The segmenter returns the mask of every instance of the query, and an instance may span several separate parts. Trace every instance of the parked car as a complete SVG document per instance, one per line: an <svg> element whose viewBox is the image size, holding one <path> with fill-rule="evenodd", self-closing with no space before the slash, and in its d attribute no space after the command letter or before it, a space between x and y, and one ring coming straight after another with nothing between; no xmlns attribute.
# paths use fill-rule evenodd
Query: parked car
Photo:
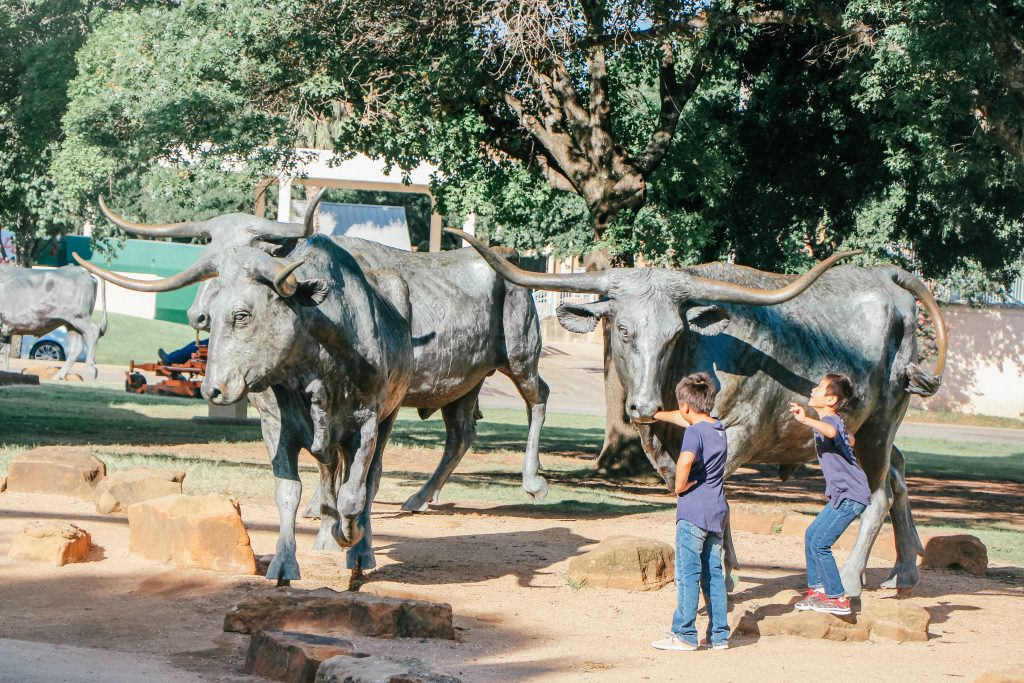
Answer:
<svg viewBox="0 0 1024 683"><path fill-rule="evenodd" d="M22 337L21 357L42 361L62 361L66 360L69 343L67 332L63 326L41 337L26 335ZM83 347L77 361L85 362L87 353L87 345L83 342Z"/></svg>

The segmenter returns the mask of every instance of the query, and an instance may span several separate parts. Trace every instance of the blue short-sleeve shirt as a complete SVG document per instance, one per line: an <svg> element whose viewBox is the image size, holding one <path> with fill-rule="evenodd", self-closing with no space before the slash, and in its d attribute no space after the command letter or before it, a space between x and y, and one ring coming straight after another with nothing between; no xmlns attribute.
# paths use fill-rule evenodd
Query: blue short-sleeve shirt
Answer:
<svg viewBox="0 0 1024 683"><path fill-rule="evenodd" d="M723 533L729 510L724 495L723 482L727 453L727 439L725 429L719 420L711 422L701 421L686 428L680 452L692 452L696 455L690 471L689 480L697 483L677 498L677 521L685 520L706 531Z"/></svg>
<svg viewBox="0 0 1024 683"><path fill-rule="evenodd" d="M837 434L832 440L815 431L814 436L815 447L826 483L826 494L835 508L844 500L849 498L866 506L870 502L870 491L865 473L859 465L855 454L849 443L849 436L843 420L839 415L827 415L820 420L836 428Z"/></svg>

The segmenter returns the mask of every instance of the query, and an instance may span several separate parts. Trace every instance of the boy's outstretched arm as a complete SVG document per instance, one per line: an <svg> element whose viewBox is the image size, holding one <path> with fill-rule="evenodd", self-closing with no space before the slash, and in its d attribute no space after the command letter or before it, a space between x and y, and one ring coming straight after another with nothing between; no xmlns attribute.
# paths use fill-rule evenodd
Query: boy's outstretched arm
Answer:
<svg viewBox="0 0 1024 683"><path fill-rule="evenodd" d="M835 427L825 422L808 417L804 408L796 403L790 402L790 411L796 421L822 434L827 438L832 439L837 435L837 431Z"/></svg>
<svg viewBox="0 0 1024 683"><path fill-rule="evenodd" d="M695 453L689 451L685 451L680 454L676 464L675 489L676 494L680 495L693 486L696 482L688 481L692 464L695 460Z"/></svg>
<svg viewBox="0 0 1024 683"><path fill-rule="evenodd" d="M690 426L688 422L684 419L678 410L673 410L669 411L657 411L653 416L655 420L672 423L684 428Z"/></svg>

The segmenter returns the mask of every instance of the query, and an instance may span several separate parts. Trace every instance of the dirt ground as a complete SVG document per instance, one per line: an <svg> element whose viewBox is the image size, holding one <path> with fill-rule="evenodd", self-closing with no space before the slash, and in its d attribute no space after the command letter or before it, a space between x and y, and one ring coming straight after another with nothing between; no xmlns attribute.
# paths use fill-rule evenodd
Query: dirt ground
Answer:
<svg viewBox="0 0 1024 683"><path fill-rule="evenodd" d="M362 590L451 603L455 616L459 641L383 640L342 634L366 651L419 658L435 669L472 681L598 681L689 680L701 676L726 681L790 681L812 676L840 681L869 680L933 681L949 678L971 680L984 671L1024 664L1024 637L1019 626L1024 603L1024 569L994 567L984 579L945 571L922 570L922 581L911 600L931 613L930 640L922 643L812 641L789 636L734 638L730 651L656 652L648 644L666 631L674 604L674 585L647 594L589 587L574 589L566 579L568 560L607 536L628 532L672 542L671 512L570 518L520 506L468 501L443 504L424 514L401 513L398 500L378 500L373 510L378 566ZM0 638L99 649L180 672L183 680L248 681L242 670L247 637L222 632L223 616L231 605L249 592L275 590L264 578L175 569L127 554L128 525L124 515L99 516L90 504L63 496L0 493ZM783 589L801 586L803 556L800 538L739 532L735 540L742 566L729 611L755 608ZM11 539L28 520L67 519L91 532L96 547L86 562L59 568L15 563L5 558ZM317 522L302 520L299 532L299 559L304 578L296 586L345 588L348 576L341 555L311 552ZM270 501L241 505L256 554L273 553L277 530L277 512ZM884 561L872 559L864 602L894 598L894 592L876 589L889 568ZM805 493L796 485L777 499L801 507ZM89 651L53 648L52 658L88 658Z"/></svg>

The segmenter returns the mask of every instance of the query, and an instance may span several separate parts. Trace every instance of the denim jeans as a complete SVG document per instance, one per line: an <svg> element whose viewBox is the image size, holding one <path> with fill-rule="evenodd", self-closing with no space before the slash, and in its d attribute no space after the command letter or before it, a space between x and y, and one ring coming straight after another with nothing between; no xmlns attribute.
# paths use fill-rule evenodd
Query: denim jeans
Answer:
<svg viewBox="0 0 1024 683"><path fill-rule="evenodd" d="M707 640L713 645L727 642L729 634L727 619L727 601L725 581L722 564L723 534L706 531L684 520L678 520L676 527L675 579L677 588L677 605L672 622L672 632L684 641L694 645L698 643L696 621L699 593L703 592L708 612L709 622L706 634Z"/></svg>
<svg viewBox="0 0 1024 683"><path fill-rule="evenodd" d="M805 550L808 587L822 589L828 598L843 597L845 591L837 565L832 552L832 546L855 519L862 514L866 506L850 499L845 499L835 508L830 500L805 532Z"/></svg>

